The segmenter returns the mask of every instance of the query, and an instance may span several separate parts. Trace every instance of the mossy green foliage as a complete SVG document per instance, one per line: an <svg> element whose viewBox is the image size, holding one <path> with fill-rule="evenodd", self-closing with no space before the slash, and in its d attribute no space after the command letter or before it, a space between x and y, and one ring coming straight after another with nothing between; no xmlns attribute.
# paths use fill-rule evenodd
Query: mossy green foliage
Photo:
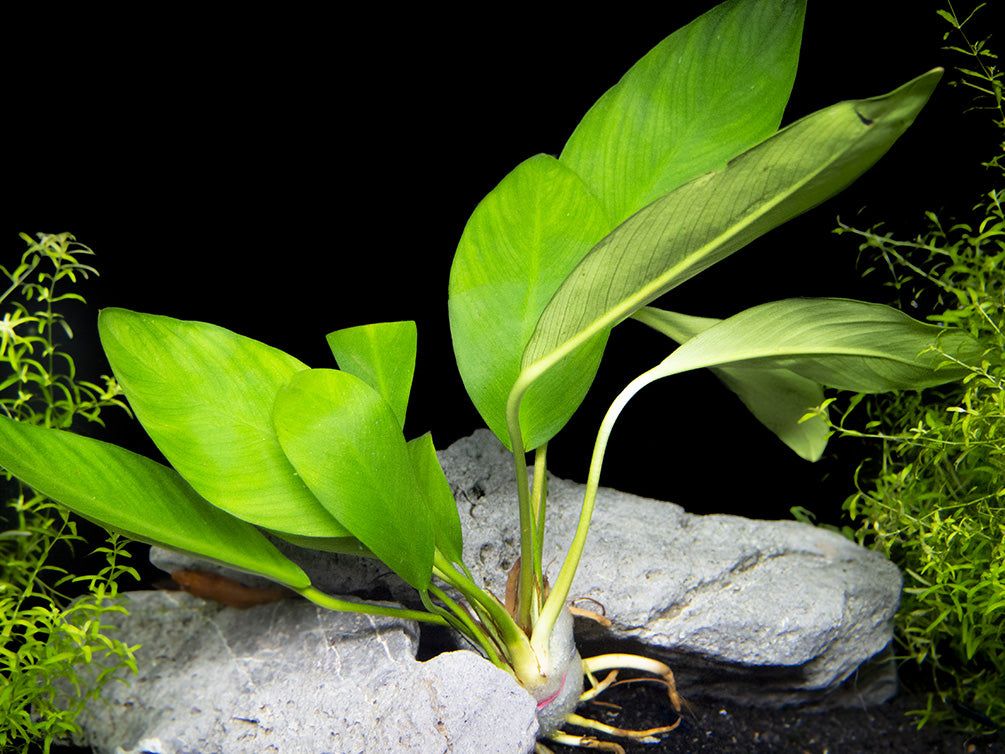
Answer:
<svg viewBox="0 0 1005 754"><path fill-rule="evenodd" d="M114 536L95 552L106 561L96 574L76 575L57 565L71 554L74 543L84 541L66 510L13 480L3 483L4 506L0 518L0 751L27 751L35 744L47 751L54 740L80 730L77 721L86 701L95 696L116 669L125 665L135 671L133 649L116 640L101 623L102 614L123 609L117 605L117 579L135 571L123 564L128 555ZM73 288L96 271L79 260L93 252L68 234L39 234L37 242L22 233L28 247L14 269L0 268L9 285L0 295L0 412L20 421L52 428L70 428L77 418L101 424L101 410L113 406L123 407L116 382L107 377L102 385L78 380L73 359L63 346L74 335L59 306L71 301L85 301ZM85 595L72 601L63 592L83 590Z"/></svg>
<svg viewBox="0 0 1005 754"><path fill-rule="evenodd" d="M1005 222L1002 209L1005 144L999 143L987 164L994 188L981 196L968 217L947 223L929 211L927 232L912 241L901 241L876 229L867 232L842 225L837 232L857 235L872 271L888 270L903 306L933 312L928 319L965 328L980 342L984 356L960 384L923 393L901 393L853 399L857 418L865 408L866 424L851 430L853 419L847 413L838 431L880 441L878 457L858 468L857 491L844 505L858 525L857 539L885 552L904 571L905 587L897 627L904 657L929 671L936 687L926 710L919 710L920 722L950 719L984 730L1005 726L1005 386ZM973 110L986 111L1003 134L1002 73L993 66L997 59L984 42L971 43L963 27L974 15L961 20L952 9L941 14L954 26L947 36L963 42L949 49L968 55L958 83L977 93Z"/></svg>

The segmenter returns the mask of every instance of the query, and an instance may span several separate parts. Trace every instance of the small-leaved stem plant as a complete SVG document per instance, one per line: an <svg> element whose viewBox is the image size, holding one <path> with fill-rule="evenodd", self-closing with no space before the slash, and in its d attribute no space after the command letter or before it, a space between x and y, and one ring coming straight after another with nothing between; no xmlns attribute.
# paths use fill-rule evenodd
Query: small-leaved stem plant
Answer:
<svg viewBox="0 0 1005 754"><path fill-rule="evenodd" d="M81 731L77 720L89 698L94 698L119 666L134 670L133 649L114 639L100 621L109 611L123 611L116 601L118 579L135 571L123 564L128 555L115 535L95 551L107 562L97 573L81 576L67 571L57 563L71 554L74 543L83 541L66 509L15 480L4 482L4 505L0 522L0 751L25 751L38 744L47 752L53 741ZM74 289L80 280L97 272L80 260L93 252L65 234L39 234L37 241L21 233L28 246L14 269L0 268L7 287L0 294L3 317L0 323L0 407L4 416L30 425L67 430L77 418L101 424L101 410L114 406L125 408L114 380L107 377L102 386L77 379L74 362L60 338L72 339L72 330L58 307L63 302L84 300ZM72 601L60 591L73 584L85 594Z"/></svg>
<svg viewBox="0 0 1005 754"><path fill-rule="evenodd" d="M408 618L453 627L536 698L542 737L594 747L595 739L562 733L563 722L645 739L654 732L625 733L573 715L585 677L620 666L654 672L665 682L672 705L681 708L670 669L661 663L632 655L578 656L568 607L572 580L585 548L605 451L620 412L635 393L656 380L693 369L711 368L784 443L810 461L821 457L829 430L823 418L800 419L824 400L823 387L870 392L935 385L964 376L977 348L967 332L918 322L890 307L842 299L793 299L770 302L719 321L650 307L657 299L762 235L843 190L880 158L913 122L942 76L937 68L884 95L835 104L778 129L797 69L805 0L727 0L659 43L587 112L558 157L540 154L521 162L475 209L458 243L449 278L448 305L454 352L465 388L488 427L513 454L522 551L511 593L502 601L475 582L465 564L458 510L428 434L408 440L403 433L418 341L414 322L381 323L331 332L326 338L339 369L309 367L287 353L211 324L112 308L98 315L102 346L132 409L171 467L90 438L0 418L0 465L36 489L115 532L271 578L324 607ZM599 429L578 525L557 575L549 579L542 554L546 521L546 449L587 395L614 327L633 317L680 344L617 397ZM299 546L378 558L417 591L416 606L407 608L355 601L321 593L302 569L273 546L262 530ZM527 453L533 452L533 486Z"/></svg>
<svg viewBox="0 0 1005 754"><path fill-rule="evenodd" d="M946 222L927 211L928 229L914 240L900 240L878 228L863 231L842 224L837 231L861 238L860 250L871 271L887 270L902 305L930 312L928 320L965 329L979 345L979 359L966 365L964 380L936 390L871 396L856 395L835 430L843 435L878 441L878 457L860 467L856 475L857 491L844 506L857 525L856 539L886 553L904 571L906 581L896 632L904 657L929 673L936 691L929 694L927 707L917 712L920 724L936 719L985 732L1005 726L1005 460L1005 220L1001 179L1005 176L1005 141L999 141L991 159L984 163L997 187L980 197L968 217ZM974 111L986 112L1005 138L1001 72L987 41L971 42L963 28L983 5L961 21L951 4L941 15L954 27L948 33L961 41L949 49L967 56L959 83L975 93Z"/></svg>

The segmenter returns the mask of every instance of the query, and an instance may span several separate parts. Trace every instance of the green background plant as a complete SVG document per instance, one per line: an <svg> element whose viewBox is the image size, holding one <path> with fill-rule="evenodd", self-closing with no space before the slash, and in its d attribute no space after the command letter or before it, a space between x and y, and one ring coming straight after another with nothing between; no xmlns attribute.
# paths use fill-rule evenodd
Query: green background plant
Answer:
<svg viewBox="0 0 1005 754"><path fill-rule="evenodd" d="M842 224L837 232L857 236L869 272L887 271L902 307L928 312L930 321L962 327L978 341L983 355L961 383L923 393L903 392L874 397L855 396L836 431L879 442L877 457L861 465L856 475L857 492L846 501L845 508L857 525L856 539L886 553L904 571L905 587L896 632L904 658L929 676L935 688L925 709L918 711L920 723L949 720L980 731L1005 725L1005 439L1005 219L1002 208L1005 146L1000 140L986 163L992 186L970 209L947 221L929 210L926 231L912 240L900 240L880 227L864 231ZM939 14L954 27L945 36L954 40L950 49L967 57L955 82L974 93L973 111L990 117L1002 138L1005 128L1002 100L1002 74L987 41L971 41L966 28L983 6L962 19L951 6Z"/></svg>
<svg viewBox="0 0 1005 754"><path fill-rule="evenodd" d="M63 566L83 538L65 509L14 480L3 482L4 506L0 526L0 751L28 751L33 744L40 744L47 752L53 740L80 730L76 721L88 699L95 697L113 672L122 665L134 669L133 649L116 640L101 624L102 614L123 609L115 605L119 579L136 573L124 563L129 556L115 535L94 551L105 563L94 573L77 575ZM4 308L0 328L0 407L5 415L41 427L70 428L77 419L101 424L101 411L112 406L124 408L115 381L106 377L103 386L79 379L64 342L74 336L60 305L85 301L74 289L96 270L80 261L93 253L67 233L38 235L37 241L21 233L28 246L13 269L0 268L9 286L0 296ZM83 591L83 596L71 600L71 594Z"/></svg>

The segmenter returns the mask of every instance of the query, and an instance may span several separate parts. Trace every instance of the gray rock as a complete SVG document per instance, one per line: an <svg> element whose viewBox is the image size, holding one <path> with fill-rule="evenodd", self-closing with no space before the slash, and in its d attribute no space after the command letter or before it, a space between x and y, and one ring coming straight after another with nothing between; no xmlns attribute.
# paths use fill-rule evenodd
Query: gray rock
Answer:
<svg viewBox="0 0 1005 754"><path fill-rule="evenodd" d="M889 663L881 662L890 643L902 582L898 568L882 555L859 546L836 533L793 521L758 521L730 515L692 515L675 505L601 488L582 562L570 594L590 610L600 605L612 624L607 630L590 621L577 621L577 634L585 651L618 642L671 664L685 697L729 699L761 706L875 704L887 700L896 690ZM497 594L502 593L509 568L518 556L519 536L511 457L488 430L483 430L445 450L440 457L457 496L465 540L465 560L475 575ZM549 477L546 537L543 558L555 578L579 517L585 486Z"/></svg>
<svg viewBox="0 0 1005 754"><path fill-rule="evenodd" d="M239 611L181 593L141 592L128 595L128 617L108 616L125 642L143 644L136 657L140 675L105 687L101 700L90 703L83 721L87 744L106 754L212 754L216 752L412 752L435 754L446 752L524 752L532 750L537 730L535 701L508 676L472 652L450 652L423 663L416 662L417 628L415 622L323 610L307 602L290 600Z"/></svg>
<svg viewBox="0 0 1005 754"><path fill-rule="evenodd" d="M664 660L674 668L682 695L689 699L728 699L761 706L812 705L820 708L879 703L891 697L896 687L886 655L901 587L900 572L887 559L832 532L791 521L758 521L727 515L692 515L675 505L602 488L599 495L590 536L571 594L589 610L599 605L612 623L607 629L587 620L576 621L583 655L612 651L632 651ZM343 710L334 728L358 732L367 750L395 750L384 736L390 714L403 716L411 726L437 719L458 719L502 708L496 700L515 693L525 705L529 698L503 673L494 687L487 679L474 686L492 700L477 704L469 687L452 695L454 679L439 674L423 695L408 694L418 684L414 662L393 659L394 671L374 669L363 708L356 711L350 698L318 708L319 687L305 682L309 700L292 721L268 723L275 740L333 720L333 709ZM439 454L457 499L465 538L465 560L476 578L497 594L504 593L506 577L518 554L519 536L511 456L485 429ZM378 562L306 551L281 543L281 548L304 567L317 587L332 594L388 591L402 601L412 600L410 590ZM578 519L584 486L551 477L544 559L554 579ZM522 751L531 723L517 723L517 741L502 739L522 717L508 711L499 716L501 731L468 733L470 723L446 727L455 738L432 734L437 746L444 740L478 741L475 751ZM349 645L380 655L388 645L369 618L330 614L334 622L363 629L363 635L341 632L336 655L349 657ZM257 712L228 713L206 704L210 714L199 734L207 743L251 723L236 724L236 718L261 719ZM263 608L264 626L293 610L304 611L316 622L324 611L293 602ZM154 552L153 561L167 570L197 567L169 553ZM190 638L183 646L214 642L222 616L201 626L206 639ZM457 702L449 713L426 700L439 688L439 699ZM461 653L479 673L495 670L469 653ZM310 665L318 647L308 646L296 663ZM421 702L405 713L399 690ZM239 693L219 687L212 699ZM244 676L231 668L228 676L238 684ZM135 701L132 705L163 706L167 703ZM163 742L181 734L156 733ZM396 628L414 638L414 626Z"/></svg>

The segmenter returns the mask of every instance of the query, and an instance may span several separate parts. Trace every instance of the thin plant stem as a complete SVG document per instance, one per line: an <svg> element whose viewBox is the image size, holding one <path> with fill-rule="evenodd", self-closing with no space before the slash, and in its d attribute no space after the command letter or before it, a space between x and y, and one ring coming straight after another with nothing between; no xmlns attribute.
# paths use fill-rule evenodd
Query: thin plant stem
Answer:
<svg viewBox="0 0 1005 754"><path fill-rule="evenodd" d="M473 590L466 595L467 584L461 586L451 585L464 595L472 611L476 616L479 623L476 629L468 638L472 641L479 643L484 641L491 642L506 654L506 643L496 625L492 615L486 607L479 601L480 597L475 597ZM454 575L445 573L434 566L433 575L446 583L450 583ZM465 630L461 629L461 633L467 635Z"/></svg>
<svg viewBox="0 0 1005 754"><path fill-rule="evenodd" d="M539 665L527 635L508 613L505 608L496 598L479 587L450 564L437 549L434 553L434 571L438 577L458 590L473 607L478 606L484 610L489 623L493 624L499 633L498 641L505 652L516 677L522 681L528 680L538 671Z"/></svg>
<svg viewBox="0 0 1005 754"><path fill-rule="evenodd" d="M547 442L535 451L535 459L532 495L532 507L534 514L534 532L535 536L534 549L534 569L535 583L538 589L543 588L543 577L542 556L547 498ZM533 607L539 608L539 600L534 600Z"/></svg>
<svg viewBox="0 0 1005 754"><path fill-rule="evenodd" d="M414 610L370 603L349 601L333 597L311 586L295 590L307 599L326 609L343 612L353 612L371 615L377 615L412 620L444 626L450 625L443 616L419 610Z"/></svg>
<svg viewBox="0 0 1005 754"><path fill-rule="evenodd" d="M507 427L511 441L515 469L519 511L521 558L519 579L517 623L528 632L532 624L533 605L535 601L535 588L534 554L535 546L534 516L529 486L529 477L525 451L519 420L520 405L529 383L523 388L518 381L508 398L506 410Z"/></svg>
<svg viewBox="0 0 1005 754"><path fill-rule="evenodd" d="M654 368L636 378L617 396L606 413L599 429L592 456L578 525L563 564L534 628L531 641L534 648L545 647L556 622L567 601L573 580L584 550L599 487L600 476L604 458L610 435L617 420L625 406L640 390L662 376Z"/></svg>
<svg viewBox="0 0 1005 754"><path fill-rule="evenodd" d="M11 293L20 288L23 282L35 269L38 265L42 257L35 257L28 268L17 278L11 278L12 282L6 291L2 294L0 294L0 303L2 303Z"/></svg>
<svg viewBox="0 0 1005 754"><path fill-rule="evenodd" d="M429 591L448 607L449 613L445 616L457 631L473 642L477 644L487 659L496 666L508 671L509 667L505 660L499 654L494 641L490 639L464 608L449 597L445 592L432 584Z"/></svg>

